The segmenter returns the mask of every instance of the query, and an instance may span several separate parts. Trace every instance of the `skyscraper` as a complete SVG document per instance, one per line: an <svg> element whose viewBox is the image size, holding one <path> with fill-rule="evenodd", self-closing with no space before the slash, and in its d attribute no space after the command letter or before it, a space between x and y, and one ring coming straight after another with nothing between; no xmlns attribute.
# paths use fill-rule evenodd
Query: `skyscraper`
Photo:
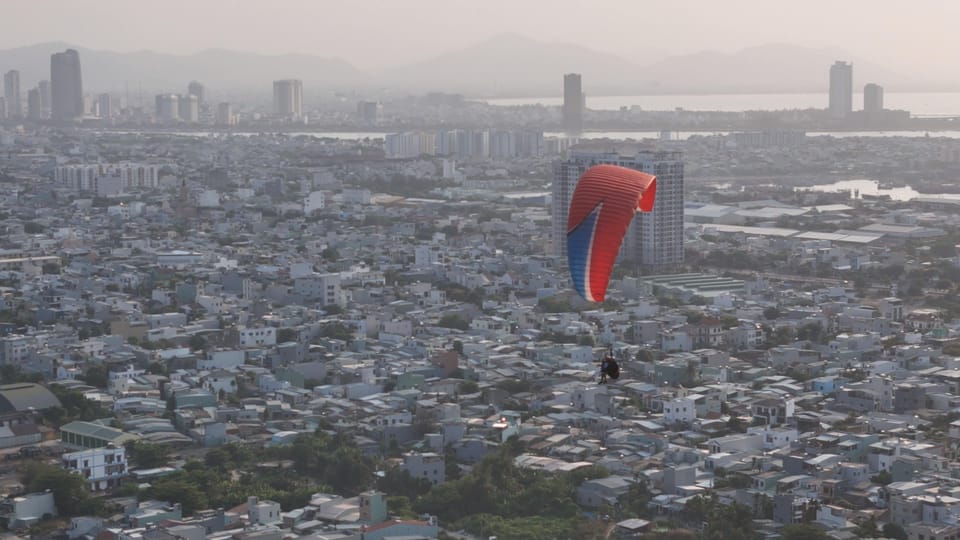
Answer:
<svg viewBox="0 0 960 540"><path fill-rule="evenodd" d="M569 133L577 133L581 131L583 126L583 112L585 103L585 99L582 90L580 74L571 73L564 75L563 129Z"/></svg>
<svg viewBox="0 0 960 540"><path fill-rule="evenodd" d="M79 55L76 50L69 49L61 53L56 53L51 56L51 111L53 119L59 121L70 121L84 116L84 106L81 69Z"/></svg>
<svg viewBox="0 0 960 540"><path fill-rule="evenodd" d="M657 192L653 212L638 214L629 228L622 251L624 259L636 265L638 269L653 271L663 270L683 262L684 258L683 233L684 211L684 166L681 153L672 151L657 151L641 145L632 145L619 151L610 151L601 147L585 144L572 148L568 159L557 162L554 167L552 201L552 245L554 255L566 258L566 231L570 201L579 178L590 167L600 164L612 164L656 175L657 179Z"/></svg>
<svg viewBox="0 0 960 540"><path fill-rule="evenodd" d="M40 92L38 88L33 88L28 91L27 105L28 105L27 117L33 121L37 121L42 118Z"/></svg>
<svg viewBox="0 0 960 540"><path fill-rule="evenodd" d="M197 95L191 93L186 95L180 95L178 103L180 120L185 122L194 123L199 122L199 99Z"/></svg>
<svg viewBox="0 0 960 540"><path fill-rule="evenodd" d="M107 119L113 117L113 105L111 95L108 93L103 93L98 95L97 102L98 115L100 118Z"/></svg>
<svg viewBox="0 0 960 540"><path fill-rule="evenodd" d="M7 114L8 118L18 118L22 117L23 113L20 91L20 73L16 70L10 70L4 76L4 94L7 106Z"/></svg>
<svg viewBox="0 0 960 540"><path fill-rule="evenodd" d="M360 101L357 105L357 117L360 124L367 125L376 125L379 120L381 107L380 103L371 101Z"/></svg>
<svg viewBox="0 0 960 540"><path fill-rule="evenodd" d="M237 122L235 122L231 104L227 102L223 102L218 104L215 117L215 121L217 125L226 126L234 125Z"/></svg>
<svg viewBox="0 0 960 540"><path fill-rule="evenodd" d="M51 95L50 82L47 80L41 80L38 84L38 88L40 96L41 117L45 119L50 117L51 113Z"/></svg>
<svg viewBox="0 0 960 540"><path fill-rule="evenodd" d="M829 106L829 112L833 117L842 119L848 117L852 111L853 95L853 67L851 63L841 61L837 61L830 69Z"/></svg>
<svg viewBox="0 0 960 540"><path fill-rule="evenodd" d="M883 100L883 88L876 84L871 83L864 86L864 100L863 109L866 114L876 114L884 109Z"/></svg>
<svg viewBox="0 0 960 540"><path fill-rule="evenodd" d="M274 108L274 113L280 117L297 119L302 116L302 102L303 92L302 81L294 79L274 81L273 86Z"/></svg>
<svg viewBox="0 0 960 540"><path fill-rule="evenodd" d="M198 106L202 108L205 101L205 89L202 83L195 81L191 81L188 85L188 89L187 94L197 96Z"/></svg>
<svg viewBox="0 0 960 540"><path fill-rule="evenodd" d="M155 115L158 122L163 123L169 123L179 121L179 96L175 94L160 94L155 97Z"/></svg>

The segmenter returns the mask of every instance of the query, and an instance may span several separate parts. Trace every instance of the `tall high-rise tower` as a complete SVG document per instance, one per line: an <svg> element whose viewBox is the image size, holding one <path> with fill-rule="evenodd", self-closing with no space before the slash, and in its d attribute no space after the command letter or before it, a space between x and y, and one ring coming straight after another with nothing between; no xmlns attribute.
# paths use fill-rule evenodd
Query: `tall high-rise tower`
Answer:
<svg viewBox="0 0 960 540"><path fill-rule="evenodd" d="M588 144L575 146L567 159L556 163L554 167L552 201L552 240L554 256L566 257L566 231L570 201L579 178L590 167L600 164L612 164L652 174L657 177L657 192L653 212L638 214L629 228L622 250L624 258L643 270L656 271L667 269L684 261L683 233L684 219L684 166L681 152L671 151L659 151L640 145L633 145L613 151Z"/></svg>
<svg viewBox="0 0 960 540"><path fill-rule="evenodd" d="M848 117L852 111L853 95L853 65L847 62L837 61L830 69L829 105L829 109L831 116L842 119Z"/></svg>
<svg viewBox="0 0 960 540"><path fill-rule="evenodd" d="M294 79L274 81L273 86L274 110L275 114L282 117L296 119L302 116L302 108L303 90L302 81Z"/></svg>
<svg viewBox="0 0 960 540"><path fill-rule="evenodd" d="M187 95L193 95L197 97L198 106L202 108L205 102L205 89L203 84L197 81L191 81L188 85Z"/></svg>
<svg viewBox="0 0 960 540"><path fill-rule="evenodd" d="M84 116L84 106L81 69L79 55L75 49L69 49L61 53L56 53L51 56L51 97L52 119L60 121L69 121Z"/></svg>
<svg viewBox="0 0 960 540"><path fill-rule="evenodd" d="M30 120L37 121L42 119L40 92L39 88L33 88L28 91L28 100L27 98L28 109L27 116Z"/></svg>
<svg viewBox="0 0 960 540"><path fill-rule="evenodd" d="M6 100L7 110L7 116L10 118L21 118L23 115L23 108L20 91L20 73L16 70L9 70L4 76L4 95Z"/></svg>
<svg viewBox="0 0 960 540"><path fill-rule="evenodd" d="M863 109L866 114L874 114L878 113L884 109L883 100L883 87L876 84L871 83L864 86L864 100Z"/></svg>
<svg viewBox="0 0 960 540"><path fill-rule="evenodd" d="M583 113L585 106L585 98L582 91L581 78L581 74L572 73L564 75L563 129L569 133L577 133L581 131L583 127Z"/></svg>
<svg viewBox="0 0 960 540"><path fill-rule="evenodd" d="M51 95L50 82L47 80L41 80L38 84L38 88L40 96L41 117L45 119L50 117L51 113Z"/></svg>

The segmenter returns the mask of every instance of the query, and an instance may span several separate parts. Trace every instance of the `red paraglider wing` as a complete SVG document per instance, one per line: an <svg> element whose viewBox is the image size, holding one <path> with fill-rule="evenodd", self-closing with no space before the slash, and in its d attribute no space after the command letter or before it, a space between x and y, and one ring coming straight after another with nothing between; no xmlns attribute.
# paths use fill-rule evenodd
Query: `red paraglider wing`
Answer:
<svg viewBox="0 0 960 540"><path fill-rule="evenodd" d="M604 301L611 271L631 221L637 211L649 212L654 208L656 189L656 177L647 173L612 165L597 165L587 170L578 181L570 202L567 229L568 262L575 289L586 300L596 302Z"/></svg>

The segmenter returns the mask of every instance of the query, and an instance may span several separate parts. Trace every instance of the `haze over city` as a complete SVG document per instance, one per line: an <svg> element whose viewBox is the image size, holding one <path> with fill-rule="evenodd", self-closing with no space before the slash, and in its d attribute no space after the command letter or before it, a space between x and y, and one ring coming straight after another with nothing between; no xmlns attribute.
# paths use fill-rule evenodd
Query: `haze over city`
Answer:
<svg viewBox="0 0 960 540"><path fill-rule="evenodd" d="M155 7L138 2L44 0L6 5L5 20L14 21L0 33L0 50L53 42L95 51L138 52L191 55L212 49L272 55L299 55L301 62L281 58L279 66L304 67L302 54L340 60L308 73L287 74L333 87L351 83L419 89L444 83L452 91L500 95L542 93L546 84L537 74L537 59L561 70L595 73L593 82L601 92L724 91L785 91L787 83L776 84L783 77L811 92L812 59L849 58L862 67L860 73L880 72L891 90L938 90L960 88L960 74L952 51L960 49L960 39L951 24L960 17L960 7L955 2L926 0L907 5L893 0L834 2L768 2L761 0L738 0L729 2L667 1L603 1L547 0L474 2L427 0L409 2L283 1L266 7L256 2L174 0L163 4L163 12L180 15L169 25L155 25ZM466 60L489 77L501 77L496 84L485 85L477 77L459 85L442 79L442 72ZM88 74L99 90L110 90L111 76L151 80L143 73L108 68ZM689 79L689 72L717 65L718 76L735 80ZM254 71L223 76L223 82L245 83ZM491 72L499 65L518 75L517 82ZM144 55L127 59L126 64L148 64L157 58ZM219 56L197 64L215 71ZM269 62L248 61L257 68ZM243 61L230 66L241 71Z"/></svg>
<svg viewBox="0 0 960 540"><path fill-rule="evenodd" d="M655 0L30 0L0 7L0 540L960 540L960 69L959 2L903 1Z"/></svg>

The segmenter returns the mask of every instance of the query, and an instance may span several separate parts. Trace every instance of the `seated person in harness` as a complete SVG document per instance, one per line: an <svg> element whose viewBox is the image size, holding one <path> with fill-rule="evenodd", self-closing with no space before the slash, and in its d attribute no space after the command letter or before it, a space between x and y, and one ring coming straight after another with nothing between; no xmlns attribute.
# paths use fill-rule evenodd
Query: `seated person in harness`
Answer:
<svg viewBox="0 0 960 540"><path fill-rule="evenodd" d="M605 384L608 377L615 380L619 378L619 366L614 357L611 348L601 361L600 372L600 377L599 384Z"/></svg>

